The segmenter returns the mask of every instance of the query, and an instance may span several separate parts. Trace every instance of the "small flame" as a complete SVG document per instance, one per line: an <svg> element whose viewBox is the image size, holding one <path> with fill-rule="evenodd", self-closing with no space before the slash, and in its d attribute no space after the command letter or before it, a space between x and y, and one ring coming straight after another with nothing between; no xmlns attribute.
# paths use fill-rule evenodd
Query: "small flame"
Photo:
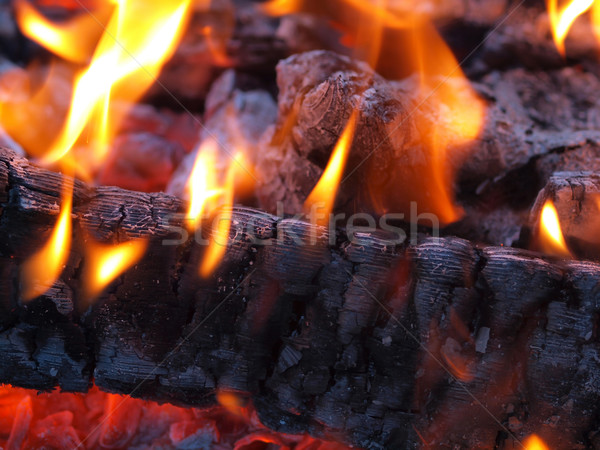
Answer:
<svg viewBox="0 0 600 450"><path fill-rule="evenodd" d="M23 290L23 301L29 301L45 293L54 284L61 274L67 262L71 244L72 228L71 216L72 208L73 181L66 181L61 201L62 205L60 210L59 217L49 239L42 249L25 262L22 270Z"/></svg>
<svg viewBox="0 0 600 450"><path fill-rule="evenodd" d="M209 276L215 269L222 259L225 253L229 239L232 215L232 208L234 199L235 183L239 170L245 166L245 159L242 153L238 153L234 157L227 171L225 183L220 196L219 206L222 207L222 212L215 217L216 225L213 229L209 246L206 251L199 269L200 275L205 278Z"/></svg>
<svg viewBox="0 0 600 450"><path fill-rule="evenodd" d="M86 274L85 278L88 299L94 298L102 292L110 283L140 260L144 254L147 248L147 241L141 240L136 240L114 245L103 245L95 243L88 244L87 253L88 253Z"/></svg>
<svg viewBox="0 0 600 450"><path fill-rule="evenodd" d="M91 63L76 79L70 109L64 126L60 134L42 160L46 164L54 163L65 157L77 142L88 125L97 124L94 130L95 156L96 162L100 163L107 154L107 146L113 135L120 118L109 112L110 100L116 98L131 103L138 99L152 84L166 60L172 55L183 33L183 25L189 15L191 0L183 0L176 2L157 0L142 2L138 0L116 0L115 11L110 19L94 53Z"/></svg>
<svg viewBox="0 0 600 450"><path fill-rule="evenodd" d="M47 19L26 0L17 0L15 4L15 10L17 21L24 35L40 44L53 53L66 60L76 63L84 63L89 59L102 32L102 19L106 18L107 14L114 7L111 3L105 4L98 10L94 11L94 15L82 14L62 24L54 24Z"/></svg>
<svg viewBox="0 0 600 450"><path fill-rule="evenodd" d="M524 446L526 450L549 450L549 448L542 439L537 436L538 435L533 434L525 441Z"/></svg>
<svg viewBox="0 0 600 450"><path fill-rule="evenodd" d="M553 204L550 200L547 200L542 209L540 223L539 237L542 249L545 253L556 256L567 257L571 256L565 241L561 227L557 211Z"/></svg>
<svg viewBox="0 0 600 450"><path fill-rule="evenodd" d="M304 208L307 213L316 207L324 211L324 214L320 214L316 221L320 225L326 225L335 202L337 192L344 170L353 139L357 120L357 113L353 112L348 121L335 147L325 170L317 184L304 203Z"/></svg>
<svg viewBox="0 0 600 450"><path fill-rule="evenodd" d="M558 0L547 0L548 13L554 41L560 54L565 57L565 41L568 33L571 27L577 18L589 10L595 2L594 0L571 0L561 8L558 7ZM594 9L598 10L598 5L595 5Z"/></svg>
<svg viewBox="0 0 600 450"><path fill-rule="evenodd" d="M215 168L216 164L216 142L211 139L207 139L200 147L191 173L187 185L190 201L187 215L188 225L190 229L196 229L200 224L202 218L206 210L209 202L222 193L222 189L218 188Z"/></svg>
<svg viewBox="0 0 600 450"><path fill-rule="evenodd" d="M236 393L229 391L218 389L216 396L217 402L233 415L240 417L246 418L248 414L247 413L247 408L244 407L244 403L240 397Z"/></svg>

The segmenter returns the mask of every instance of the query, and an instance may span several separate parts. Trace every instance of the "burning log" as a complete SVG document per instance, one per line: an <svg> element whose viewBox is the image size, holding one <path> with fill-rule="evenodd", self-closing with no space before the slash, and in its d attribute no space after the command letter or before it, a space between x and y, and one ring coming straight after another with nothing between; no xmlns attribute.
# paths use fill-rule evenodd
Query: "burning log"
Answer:
<svg viewBox="0 0 600 450"><path fill-rule="evenodd" d="M536 73L518 69L502 73L492 73L473 85L484 103L481 131L471 141L456 143L456 129L435 128L435 124L444 123L444 113L449 108L441 108L419 95L419 80L414 77L399 81L388 81L375 74L367 65L330 52L318 51L294 56L278 64L279 115L275 130L264 136L267 146L257 157L258 186L257 193L262 208L271 212L276 210L276 203L280 200L291 214L297 212L320 177L347 120L353 110L358 108L359 118L337 205L339 211L355 211L358 204L365 209L390 209L408 213L409 206L398 201L397 191L411 192L412 197L404 196L403 201L413 200L434 210L440 207L430 204L436 186L446 184L447 191L453 189L449 174L457 173L460 198L477 197L493 184L514 184L515 173L535 184L531 191L536 192L542 187L550 172L569 165L549 160L561 153L563 159L579 155L576 150L586 147L590 155L597 155L598 104L588 101L600 87L600 82L595 74L566 67L551 73ZM432 130L437 130L437 139L450 144L442 157L444 164L440 174L429 173L427 168L435 165L436 150L427 147ZM511 203L526 203L521 198L523 190L513 189ZM583 158L595 170L597 158ZM451 84L454 80L442 80Z"/></svg>
<svg viewBox="0 0 600 450"><path fill-rule="evenodd" d="M407 245L382 232L331 231L294 219L281 219L259 211L234 208L228 249L220 266L210 278L200 278L197 268L206 248L197 241L213 233L207 224L195 239L185 237L181 219L182 201L164 194L146 194L107 187L93 188L76 180L73 192L73 242L66 266L54 288L29 302L23 302L19 276L21 263L41 245L56 220L63 176L34 167L5 149L0 156L1 203L0 238L2 331L0 335L0 382L48 391L56 386L68 391L86 391L93 380L103 390L193 406L214 404L217 391L251 397L263 422L276 430L334 437L362 447L384 446L392 448L426 442L431 445L491 446L521 439L534 432L558 447L589 443L598 430L595 420L600 399L596 292L600 277L600 265L584 262L552 261L522 250L492 247L480 248L459 238L429 239ZM117 243L136 238L148 240L146 255L90 304L84 290L90 261L85 242Z"/></svg>

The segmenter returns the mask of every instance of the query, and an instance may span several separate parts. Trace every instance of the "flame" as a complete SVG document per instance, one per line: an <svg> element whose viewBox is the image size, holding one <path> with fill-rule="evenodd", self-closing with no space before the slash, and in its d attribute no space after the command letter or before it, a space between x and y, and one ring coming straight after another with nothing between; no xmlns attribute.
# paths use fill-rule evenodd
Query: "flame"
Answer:
<svg viewBox="0 0 600 450"><path fill-rule="evenodd" d="M188 180L187 187L190 199L188 211L186 217L189 228L194 229L198 227L210 201L215 199L215 197L222 193L222 189L219 189L215 170L216 162L217 143L213 140L209 139L204 141L198 151L196 159L192 171Z"/></svg>
<svg viewBox="0 0 600 450"><path fill-rule="evenodd" d="M598 14L598 3L593 0L571 0L561 8L558 7L558 0L547 0L547 6L553 38L558 50L563 57L565 56L565 43L566 37L571 27L577 18L589 10L594 4L594 11Z"/></svg>
<svg viewBox="0 0 600 450"><path fill-rule="evenodd" d="M543 440L537 436L538 435L533 434L526 440L524 444L524 448L527 450L549 450L549 447L545 444Z"/></svg>
<svg viewBox="0 0 600 450"><path fill-rule="evenodd" d="M423 13L406 13L400 4L386 0L337 0L333 8L318 3L299 0L272 0L262 7L268 14L281 15L296 12L310 12L328 17L353 37L353 54L378 70L389 72L393 77L417 72L417 87L410 119L421 138L419 142L408 142L398 137L402 124L390 131L389 142L396 147L396 160L400 161L407 158L417 161L407 167L391 166L392 174L382 176L380 165L371 175L368 184L374 206L381 212L395 210L409 216L414 201L422 212L435 214L442 225L457 221L464 212L454 201L454 173L467 157L468 144L478 137L485 121L485 105L471 86L450 49ZM385 183L390 179L401 180L401 185L392 188ZM408 192L399 196L397 189ZM309 197L309 208L315 199ZM340 161L332 157L332 161L340 165ZM407 90L415 91L409 84Z"/></svg>
<svg viewBox="0 0 600 450"><path fill-rule="evenodd" d="M15 4L15 10L17 22L24 35L40 44L53 53L66 60L76 63L84 63L89 59L102 32L102 23L114 6L110 1L94 12L93 16L89 14L80 15L62 24L53 24L25 0L17 0Z"/></svg>
<svg viewBox="0 0 600 450"><path fill-rule="evenodd" d="M336 195L353 139L357 120L357 113L353 112L348 121L333 151L326 168L317 184L309 195L304 204L305 211L309 212L316 207L323 210L325 214L320 214L315 222L321 225L326 225L335 202Z"/></svg>
<svg viewBox="0 0 600 450"><path fill-rule="evenodd" d="M166 60L172 55L182 35L185 23L190 11L191 0L182 0L175 2L156 0L145 2L138 0L114 0L115 8L94 52L90 65L76 77L70 108L64 125L59 135L42 158L43 163L50 164L64 159L81 137L87 127L91 127L94 156L93 161L98 165L106 155L108 146L125 111L115 112L110 110L110 101L115 98L130 103L136 101L152 84ZM54 49L58 54L69 54L71 41L54 43L52 36L70 36L69 32L60 31L55 27L38 27L35 39ZM71 164L84 175L93 167L81 168L72 157L70 161L60 161L66 164ZM54 28L54 34L43 31Z"/></svg>
<svg viewBox="0 0 600 450"><path fill-rule="evenodd" d="M59 217L49 239L43 248L25 262L22 270L23 300L28 301L44 294L54 284L61 274L68 259L71 244L72 226L71 219L73 184L72 180L66 181L61 200L62 205L59 213Z"/></svg>
<svg viewBox="0 0 600 450"><path fill-rule="evenodd" d="M217 402L229 412L235 416L246 418L248 416L248 412L242 400L236 393L229 391L218 389L216 396Z"/></svg>
<svg viewBox="0 0 600 450"><path fill-rule="evenodd" d="M243 168L245 164L245 159L242 153L237 153L234 157L227 171L226 178L219 200L219 204L222 208L221 212L215 219L216 227L213 220L213 228L210 243L205 253L199 269L200 276L206 278L214 271L222 259L226 251L229 238L229 234L231 225L232 209L234 199L235 181L240 168Z"/></svg>
<svg viewBox="0 0 600 450"><path fill-rule="evenodd" d="M551 201L547 200L544 205L541 213L539 234L540 242L543 251L548 254L556 256L567 257L571 256L565 241L560 224L558 214L556 209Z"/></svg>
<svg viewBox="0 0 600 450"><path fill-rule="evenodd" d="M110 283L140 260L146 251L148 243L144 240L135 240L115 245L105 245L94 243L88 243L87 251L86 270L84 278L88 299L94 298L102 292Z"/></svg>

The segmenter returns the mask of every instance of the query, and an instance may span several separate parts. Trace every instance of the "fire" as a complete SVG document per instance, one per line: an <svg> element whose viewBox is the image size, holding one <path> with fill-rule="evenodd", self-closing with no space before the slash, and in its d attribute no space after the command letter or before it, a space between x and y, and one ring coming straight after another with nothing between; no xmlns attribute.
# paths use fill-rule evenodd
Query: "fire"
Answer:
<svg viewBox="0 0 600 450"><path fill-rule="evenodd" d="M538 435L533 434L525 441L524 448L527 450L549 450L549 447L545 444L543 440L537 436Z"/></svg>
<svg viewBox="0 0 600 450"><path fill-rule="evenodd" d="M409 216L411 202L417 202L420 211L435 214L442 225L457 221L464 212L454 201L454 175L460 164L468 158L467 145L478 137L485 121L485 105L471 86L450 49L431 24L420 14L402 14L397 3L381 0L367 2L355 0L338 0L336 8L328 8L311 2L294 0L274 0L263 6L266 12L277 15L308 11L323 15L340 24L354 38L353 54L377 69L388 70L394 74L418 73L416 89L409 84L407 90L415 93L413 105L409 110L410 120L420 132L421 141L405 144L398 136L402 125L390 130L389 141L396 144L396 158L401 161L409 151L418 153L418 157L407 155L419 162L408 167L390 167L391 174L382 176L380 170L369 179L369 187L374 206L382 212L397 209ZM384 182L390 178L401 180L402 185L393 188L411 192L400 196ZM388 32L393 32L393 40L388 37ZM333 196L337 190L329 188ZM340 163L332 157L332 162Z"/></svg>
<svg viewBox="0 0 600 450"><path fill-rule="evenodd" d="M236 154L227 171L226 178L218 204L221 208L221 213L217 215L213 222L213 229L209 245L205 253L201 264L199 270L200 275L205 278L211 274L221 261L226 251L229 238L229 234L231 226L232 210L235 188L235 182L240 168L244 167L244 157L242 153Z"/></svg>
<svg viewBox="0 0 600 450"><path fill-rule="evenodd" d="M22 271L23 301L29 301L45 293L54 284L61 274L67 262L70 250L72 230L71 214L72 210L72 202L73 182L70 180L65 183L58 220L45 246L24 263Z"/></svg>
<svg viewBox="0 0 600 450"><path fill-rule="evenodd" d="M145 2L138 0L106 0L105 7L114 5L114 10L98 42L89 65L76 77L70 107L63 128L42 158L42 162L49 164L59 162L73 165L80 175L86 175L103 161L121 118L127 111L123 109L111 110L111 101L115 98L128 105L139 99L155 80L161 68L173 53L183 33L185 24L191 9L191 0L182 0L175 2L156 0ZM31 7L21 7L21 24L28 35L60 56L78 60L84 59L87 39L93 40L94 31L97 27L86 27L84 37L74 37L74 33L81 30L82 24L90 18L78 18L71 24L62 27L51 24ZM82 137L86 138L92 136L90 140L94 151L88 167L82 167L72 155L66 162L65 158ZM82 43L73 45L73 41Z"/></svg>
<svg viewBox="0 0 600 450"><path fill-rule="evenodd" d="M85 280L88 298L93 298L100 294L105 287L139 261L145 253L147 246L147 242L143 240L136 240L114 245L104 245L92 243L88 243L86 264L88 265L86 271Z"/></svg>
<svg viewBox="0 0 600 450"><path fill-rule="evenodd" d="M197 155L192 171L188 180L187 188L190 199L189 206L186 218L188 221L189 228L194 229L198 227L207 207L223 191L218 186L216 174L214 169L216 165L216 142L211 139L207 139L199 149Z"/></svg>
<svg viewBox="0 0 600 450"><path fill-rule="evenodd" d="M350 117L333 151L327 166L319 181L308 197L305 202L304 207L307 212L316 207L322 206L324 213L319 215L320 220L315 221L321 225L326 225L335 202L336 195L344 170L349 151L351 147L357 120L357 115L355 111Z"/></svg>
<svg viewBox="0 0 600 450"><path fill-rule="evenodd" d="M565 241L561 227L557 211L553 204L550 200L547 200L542 209L540 221L539 238L542 249L545 253L556 256L567 257L571 256Z"/></svg>
<svg viewBox="0 0 600 450"><path fill-rule="evenodd" d="M593 0L571 0L561 8L558 7L558 0L547 0L548 13L554 41L561 55L565 57L565 39L571 27L577 18L586 12L594 5L594 11L597 13L600 6Z"/></svg>
<svg viewBox="0 0 600 450"><path fill-rule="evenodd" d="M78 63L84 63L88 61L102 32L102 21L113 8L113 4L109 2L94 12L94 16L87 14L80 15L62 24L53 24L25 0L18 0L15 4L15 11L18 24L24 35L37 42L56 55L71 62Z"/></svg>

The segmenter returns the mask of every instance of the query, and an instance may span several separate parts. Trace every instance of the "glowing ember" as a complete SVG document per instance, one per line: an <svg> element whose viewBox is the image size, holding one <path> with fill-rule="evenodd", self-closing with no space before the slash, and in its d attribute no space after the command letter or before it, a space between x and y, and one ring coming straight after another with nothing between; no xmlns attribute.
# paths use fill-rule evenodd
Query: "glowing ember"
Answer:
<svg viewBox="0 0 600 450"><path fill-rule="evenodd" d="M544 205L541 212L539 236L541 248L547 254L564 257L569 257L571 256L565 241L560 224L558 214L555 207L549 199Z"/></svg>
<svg viewBox="0 0 600 450"><path fill-rule="evenodd" d="M321 441L306 435L290 435L271 432L262 425L250 403L243 408L244 415L231 414L224 406L205 409L184 408L150 402L101 392L95 386L88 394L52 393L41 393L0 385L0 446L11 449L28 448L198 448L236 448L241 449L260 448L269 443L276 443L282 448L334 450L347 450L346 446L333 442Z"/></svg>
<svg viewBox="0 0 600 450"><path fill-rule="evenodd" d="M543 440L536 435L535 434L531 436L525 441L524 448L527 450L549 450L549 447L545 444Z"/></svg>
<svg viewBox="0 0 600 450"><path fill-rule="evenodd" d="M329 219L329 215L333 209L337 192L349 152L351 147L357 120L357 114L353 112L333 151L327 166L319 181L308 197L305 202L304 207L307 212L316 207L324 213L319 213L319 219L315 222L321 225L326 225Z"/></svg>
<svg viewBox="0 0 600 450"><path fill-rule="evenodd" d="M61 202L61 206L58 220L50 237L45 246L24 263L22 271L23 297L23 301L28 301L45 293L55 282L59 278L68 259L71 242L71 231L72 227L71 218L73 185L72 180L66 182Z"/></svg>
<svg viewBox="0 0 600 450"><path fill-rule="evenodd" d="M139 260L143 255L147 247L147 241L137 240L115 245L104 245L88 243L87 249L85 285L87 290L88 299L93 298L100 294L105 287Z"/></svg>
<svg viewBox="0 0 600 450"><path fill-rule="evenodd" d="M590 9L594 3L594 0L571 0L561 8L558 7L558 0L547 0L548 12L554 40L561 55L565 56L565 47L564 42L569 31L575 20ZM596 5L595 9L599 8Z"/></svg>

